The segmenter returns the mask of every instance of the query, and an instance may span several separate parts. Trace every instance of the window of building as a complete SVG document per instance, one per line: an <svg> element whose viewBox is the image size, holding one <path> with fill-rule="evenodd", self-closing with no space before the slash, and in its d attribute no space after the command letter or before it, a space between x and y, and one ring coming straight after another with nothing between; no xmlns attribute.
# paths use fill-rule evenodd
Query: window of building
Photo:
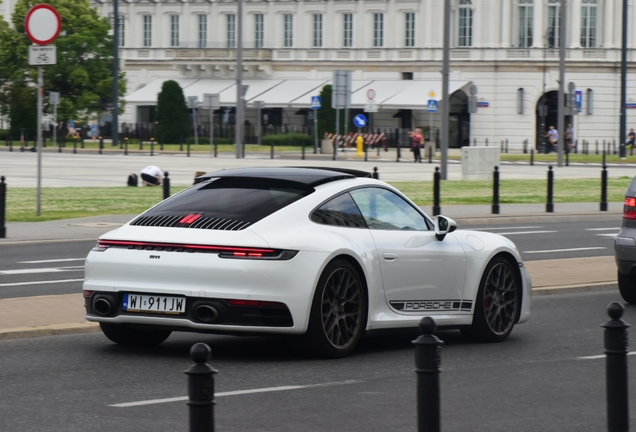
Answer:
<svg viewBox="0 0 636 432"><path fill-rule="evenodd" d="M322 47L323 39L323 14L313 14L313 47Z"/></svg>
<svg viewBox="0 0 636 432"><path fill-rule="evenodd" d="M581 46L584 48L597 48L597 0L582 0L581 21Z"/></svg>
<svg viewBox="0 0 636 432"><path fill-rule="evenodd" d="M533 43L533 29L534 13L533 0L519 0L519 5L518 9L519 17L519 34L518 47L531 47Z"/></svg>
<svg viewBox="0 0 636 432"><path fill-rule="evenodd" d="M236 15L232 14L228 14L226 17L227 26L226 27L226 48L236 48Z"/></svg>
<svg viewBox="0 0 636 432"><path fill-rule="evenodd" d="M125 20L123 16L120 16L118 22L118 46L120 47L124 47L125 45Z"/></svg>
<svg viewBox="0 0 636 432"><path fill-rule="evenodd" d="M284 47L293 47L293 14L284 14Z"/></svg>
<svg viewBox="0 0 636 432"><path fill-rule="evenodd" d="M152 46L152 16L150 15L143 15L143 45L144 47L148 47Z"/></svg>
<svg viewBox="0 0 636 432"><path fill-rule="evenodd" d="M459 23L458 46L465 47L472 46L473 22L473 17L472 0L460 0L459 11Z"/></svg>
<svg viewBox="0 0 636 432"><path fill-rule="evenodd" d="M263 48L264 44L264 14L255 14L255 48Z"/></svg>
<svg viewBox="0 0 636 432"><path fill-rule="evenodd" d="M178 47L179 45L179 15L170 15L171 34L170 41L170 46L173 47Z"/></svg>
<svg viewBox="0 0 636 432"><path fill-rule="evenodd" d="M413 80L413 72L402 72L402 80Z"/></svg>
<svg viewBox="0 0 636 432"><path fill-rule="evenodd" d="M207 48L207 15L199 14L198 17L198 48Z"/></svg>
<svg viewBox="0 0 636 432"><path fill-rule="evenodd" d="M561 13L560 4L560 0L550 0L548 7L547 37L547 41L548 47L553 48L558 48L560 45L560 17Z"/></svg>
<svg viewBox="0 0 636 432"><path fill-rule="evenodd" d="M405 47L415 47L415 12L406 12L405 15Z"/></svg>
<svg viewBox="0 0 636 432"><path fill-rule="evenodd" d="M345 13L343 16L343 32L344 30L343 39L343 47L353 47L353 14L349 13Z"/></svg>
<svg viewBox="0 0 636 432"><path fill-rule="evenodd" d="M374 17L373 19L374 23L374 27L373 46L376 47L383 47L384 27L384 17L383 13L374 13Z"/></svg>

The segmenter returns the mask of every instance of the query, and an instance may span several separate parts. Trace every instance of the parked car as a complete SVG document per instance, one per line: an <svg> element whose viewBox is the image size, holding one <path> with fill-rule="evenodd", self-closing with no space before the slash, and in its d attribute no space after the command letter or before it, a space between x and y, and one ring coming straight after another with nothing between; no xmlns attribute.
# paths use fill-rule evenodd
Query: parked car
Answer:
<svg viewBox="0 0 636 432"><path fill-rule="evenodd" d="M398 190L362 171L326 168L247 168L218 171L197 177L194 185L158 204L123 226L103 235L87 257L83 289L87 320L99 323L104 334L113 342L128 345L154 345L162 343L173 331L237 334L280 334L301 336L311 349L326 357L342 357L350 353L367 330L416 327L423 316L433 317L440 328L456 328L469 338L489 342L506 340L516 324L528 320L531 306L531 281L515 245L506 237L481 231L456 230L456 222L444 216L429 217Z"/></svg>
<svg viewBox="0 0 636 432"><path fill-rule="evenodd" d="M615 257L618 270L618 285L621 296L628 303L636 304L636 178L631 181L626 191L625 196L622 227L614 240Z"/></svg>

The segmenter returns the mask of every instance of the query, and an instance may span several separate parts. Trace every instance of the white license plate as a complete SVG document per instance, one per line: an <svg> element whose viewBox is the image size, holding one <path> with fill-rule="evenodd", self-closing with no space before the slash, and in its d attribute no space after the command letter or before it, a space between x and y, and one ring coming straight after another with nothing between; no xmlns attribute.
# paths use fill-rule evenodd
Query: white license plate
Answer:
<svg viewBox="0 0 636 432"><path fill-rule="evenodd" d="M150 312L166 314L178 314L185 313L186 301L185 297L175 297L156 295L142 294L144 295L124 294L123 299L122 309L129 312Z"/></svg>

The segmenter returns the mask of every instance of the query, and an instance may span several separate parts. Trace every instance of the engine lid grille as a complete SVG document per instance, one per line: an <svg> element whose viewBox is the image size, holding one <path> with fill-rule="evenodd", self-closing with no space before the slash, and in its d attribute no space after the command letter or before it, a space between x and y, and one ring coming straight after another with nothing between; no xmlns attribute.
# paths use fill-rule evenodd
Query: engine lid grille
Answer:
<svg viewBox="0 0 636 432"><path fill-rule="evenodd" d="M227 230L236 231L245 229L253 223L251 222L231 219L208 217L200 216L190 223L185 215L173 215L169 216L161 215L153 216L141 216L131 222L131 225L136 226L163 227L191 228L198 229L221 230Z"/></svg>

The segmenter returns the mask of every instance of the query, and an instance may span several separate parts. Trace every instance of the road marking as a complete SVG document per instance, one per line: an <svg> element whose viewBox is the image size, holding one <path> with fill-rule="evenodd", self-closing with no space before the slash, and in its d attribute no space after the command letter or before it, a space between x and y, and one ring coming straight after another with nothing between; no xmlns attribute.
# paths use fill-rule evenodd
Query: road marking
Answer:
<svg viewBox="0 0 636 432"><path fill-rule="evenodd" d="M7 270L0 271L0 275L26 274L51 273L57 272L76 271L82 271L84 268L84 266L70 266L66 267L42 268L29 269L25 269Z"/></svg>
<svg viewBox="0 0 636 432"><path fill-rule="evenodd" d="M588 356L581 357L576 358L578 359L583 360L588 360L605 358L607 356L604 354L600 355ZM633 352L628 352L627 355L636 355L636 351L631 351Z"/></svg>
<svg viewBox="0 0 636 432"><path fill-rule="evenodd" d="M605 237L609 237L613 238L617 236L617 233L613 233L609 234L595 234L598 236Z"/></svg>
<svg viewBox="0 0 636 432"><path fill-rule="evenodd" d="M311 388L355 384L363 381L353 380L346 380L348 381L336 382L332 382L317 384L290 386L284 386L264 388L233 391L217 393L213 394L215 398L229 396L274 392L287 391ZM108 406L121 408L157 404L174 402L185 401L189 399L186 395L182 397L176 397L141 401L115 404L109 405Z"/></svg>
<svg viewBox="0 0 636 432"><path fill-rule="evenodd" d="M483 228L474 228L470 230L479 231L490 231L512 229L533 229L544 228L541 226L526 226L522 227L503 227Z"/></svg>
<svg viewBox="0 0 636 432"><path fill-rule="evenodd" d="M536 234L551 233L555 233L559 231L521 231L519 232L509 232L499 233L497 234L505 236L507 235L511 235L530 234Z"/></svg>
<svg viewBox="0 0 636 432"><path fill-rule="evenodd" d="M585 230L588 231L600 231L615 230L619 230L622 228L618 227L614 227L612 228L589 228Z"/></svg>
<svg viewBox="0 0 636 432"><path fill-rule="evenodd" d="M22 282L12 283L8 283L0 284L0 287L21 286L32 285L40 285L51 284L62 283L77 282L81 282L85 279L67 279L65 280L61 280L39 281Z"/></svg>
<svg viewBox="0 0 636 432"><path fill-rule="evenodd" d="M16 262L19 264L32 264L47 263L58 262L79 261L83 261L87 258L84 257L82 258L72 258L62 259L44 260L28 261L24 261Z"/></svg>
<svg viewBox="0 0 636 432"><path fill-rule="evenodd" d="M593 250L597 250L608 249L605 247L584 247L582 248L576 248L560 249L546 250L526 251L522 251L522 253L529 254L546 253L567 252L580 251Z"/></svg>

